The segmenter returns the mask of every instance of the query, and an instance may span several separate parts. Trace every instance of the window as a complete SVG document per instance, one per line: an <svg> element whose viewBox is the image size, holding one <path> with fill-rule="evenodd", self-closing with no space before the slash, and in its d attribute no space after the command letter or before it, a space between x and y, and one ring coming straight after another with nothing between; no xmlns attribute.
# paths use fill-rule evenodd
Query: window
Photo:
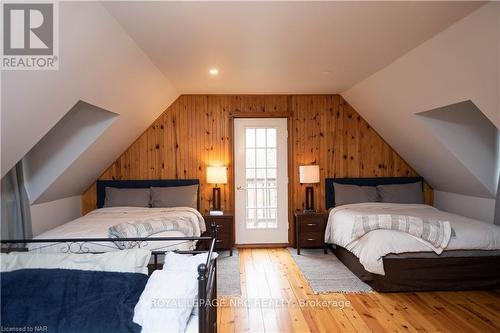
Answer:
<svg viewBox="0 0 500 333"><path fill-rule="evenodd" d="M245 128L245 135L246 187L246 227L250 229L259 228L277 228L277 137L276 128Z"/></svg>

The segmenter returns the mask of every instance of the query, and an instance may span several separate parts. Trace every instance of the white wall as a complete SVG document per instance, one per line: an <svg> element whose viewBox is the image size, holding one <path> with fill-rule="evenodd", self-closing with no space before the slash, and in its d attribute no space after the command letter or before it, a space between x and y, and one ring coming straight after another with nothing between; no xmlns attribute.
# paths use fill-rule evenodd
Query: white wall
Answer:
<svg viewBox="0 0 500 333"><path fill-rule="evenodd" d="M59 70L49 71L3 71L1 81L2 96L1 133L1 174L4 175L16 163L80 100L118 114L116 121L73 163L71 172L67 177L78 181L83 187L87 186L129 146L179 95L172 85L102 5L97 2L60 2L59 13L60 26L59 43ZM65 190L54 190L60 198L74 195ZM63 188L64 183L59 182L55 185Z"/></svg>
<svg viewBox="0 0 500 333"><path fill-rule="evenodd" d="M500 157L498 153L498 130L470 100L444 107L424 112L418 114L419 118L432 130L434 135L487 189L494 197L497 190L498 180L498 175L497 162Z"/></svg>
<svg viewBox="0 0 500 333"><path fill-rule="evenodd" d="M77 218L81 216L81 195L79 195L50 202L33 205L31 207L31 213L33 236L36 236L44 232Z"/></svg>
<svg viewBox="0 0 500 333"><path fill-rule="evenodd" d="M438 194L444 192L455 193L463 196L484 198L488 200L474 200L469 198L469 202L476 202L486 213L477 215L484 219L491 219L496 194L491 192L433 133L425 123L417 120L418 113L464 101L471 100L479 109L496 127L500 129L500 2L490 2L406 54L385 68L341 94L381 135L399 154L423 176L438 193L436 201L448 210L463 211L461 206L467 202L460 197Z"/></svg>
<svg viewBox="0 0 500 333"><path fill-rule="evenodd" d="M30 202L35 204L52 201L66 197L82 194L82 184L88 181L82 179L81 175L73 175L72 179L68 180L65 187L66 191L58 191L51 186L57 178L71 166L96 140L116 119L117 114L101 109L87 103L80 101L35 145L23 159L26 186Z"/></svg>
<svg viewBox="0 0 500 333"><path fill-rule="evenodd" d="M154 121L179 95L172 85L102 5L96 2L59 2L59 60L59 71L1 71L1 172L2 176L27 154L30 150L80 100L117 114L116 120L85 149L58 178L52 181L48 202L31 206L33 232L34 236L80 216L81 212L81 193Z"/></svg>
<svg viewBox="0 0 500 333"><path fill-rule="evenodd" d="M458 194L438 191L434 191L434 206L439 209L445 211L464 216L490 223L494 223L495 209L495 199L489 199L477 197L466 196Z"/></svg>

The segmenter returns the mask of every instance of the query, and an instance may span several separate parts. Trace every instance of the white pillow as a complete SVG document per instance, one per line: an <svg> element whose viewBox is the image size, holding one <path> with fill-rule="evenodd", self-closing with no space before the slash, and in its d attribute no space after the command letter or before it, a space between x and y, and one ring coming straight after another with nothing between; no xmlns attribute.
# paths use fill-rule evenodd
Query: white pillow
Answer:
<svg viewBox="0 0 500 333"><path fill-rule="evenodd" d="M197 270L199 265L206 263L207 259L208 253L204 253L195 255L183 254L179 254L172 252L170 252L165 255L164 265L162 270L166 270L175 272L184 271L190 272L193 276L198 277L198 272ZM199 314L198 307L194 307L192 314L196 316ZM215 251L212 256L215 260L218 256L218 255ZM198 292L195 295L196 299L198 296Z"/></svg>
<svg viewBox="0 0 500 333"><path fill-rule="evenodd" d="M8 254L1 253L0 271L5 272L22 269L70 269L100 271L138 273L148 274L147 266L151 256L151 252L144 249L129 249L98 254L84 253L86 254L63 253L41 253L19 252L12 252Z"/></svg>
<svg viewBox="0 0 500 333"><path fill-rule="evenodd" d="M141 333L160 332L184 332L193 308L195 299L198 291L197 286L197 276L190 271L155 270L149 278L145 288L138 302L135 307L133 321L142 326Z"/></svg>
<svg viewBox="0 0 500 333"><path fill-rule="evenodd" d="M199 265L206 262L208 253L203 253L195 255L183 254L179 254L172 252L170 252L165 255L164 264L162 270L181 271L189 271L198 276L197 270ZM217 258L218 255L215 251L213 254L213 259Z"/></svg>

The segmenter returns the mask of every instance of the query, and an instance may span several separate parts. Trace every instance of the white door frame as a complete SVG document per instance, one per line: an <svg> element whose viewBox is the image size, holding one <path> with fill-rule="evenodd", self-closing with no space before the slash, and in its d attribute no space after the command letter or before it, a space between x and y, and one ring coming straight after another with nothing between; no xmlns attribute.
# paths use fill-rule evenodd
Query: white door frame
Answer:
<svg viewBox="0 0 500 333"><path fill-rule="evenodd" d="M280 244L289 244L288 233L289 226L288 215L288 118L234 118L234 131L233 135L234 139L234 163L235 222L236 244L263 244L267 243ZM278 194L277 203L277 228L248 228L246 222L246 197L247 193L246 188L246 167L245 128L275 128L276 130L277 184L277 190Z"/></svg>

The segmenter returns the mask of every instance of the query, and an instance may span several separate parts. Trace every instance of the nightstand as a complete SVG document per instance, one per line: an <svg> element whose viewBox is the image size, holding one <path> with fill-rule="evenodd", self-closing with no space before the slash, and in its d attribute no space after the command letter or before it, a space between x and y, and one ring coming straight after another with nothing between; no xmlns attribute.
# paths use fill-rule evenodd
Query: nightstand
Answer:
<svg viewBox="0 0 500 333"><path fill-rule="evenodd" d="M302 247L307 248L323 248L326 255L327 251L327 247L324 241L324 236L328 214L327 212L315 212L311 213L295 212L294 216L296 233L296 242L297 254L300 255L300 251Z"/></svg>
<svg viewBox="0 0 500 333"><path fill-rule="evenodd" d="M216 246L217 250L223 249L224 250L230 250L230 255L233 256L234 238L234 216L232 212L224 212L223 215L214 215L204 214L203 217L206 223L207 229L207 236L210 232L210 226L214 223L217 227L217 240Z"/></svg>

